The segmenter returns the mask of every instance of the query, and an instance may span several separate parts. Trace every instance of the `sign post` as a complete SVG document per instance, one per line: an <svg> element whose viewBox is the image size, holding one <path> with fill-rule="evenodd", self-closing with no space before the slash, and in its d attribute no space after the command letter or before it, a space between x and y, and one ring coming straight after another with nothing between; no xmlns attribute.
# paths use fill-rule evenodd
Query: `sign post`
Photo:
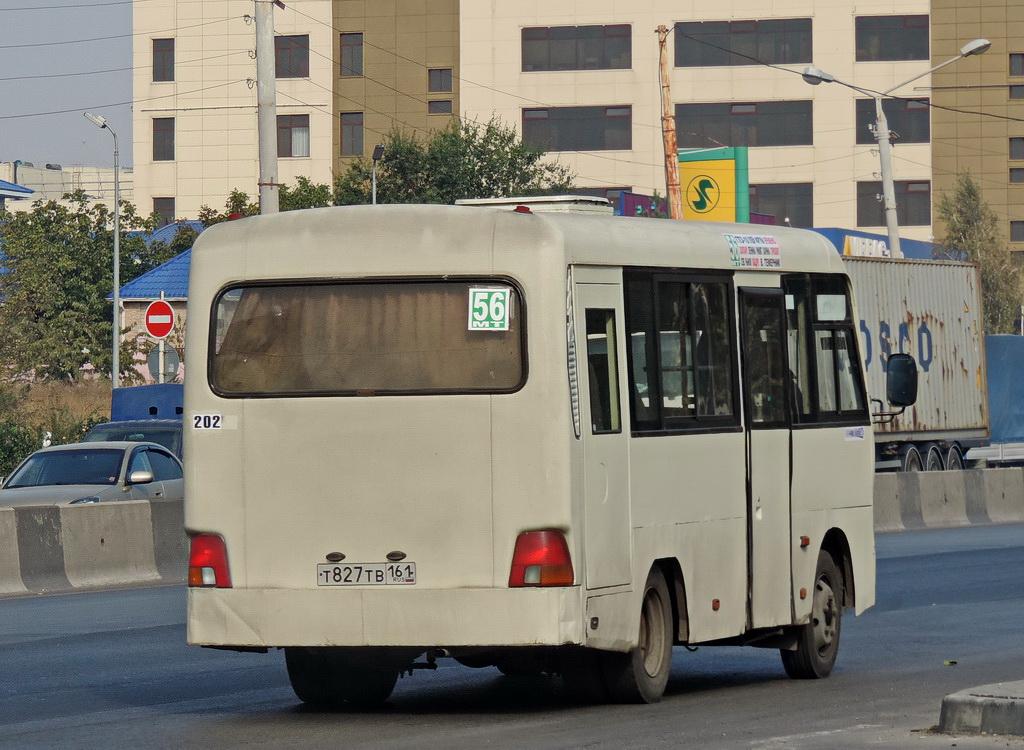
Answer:
<svg viewBox="0 0 1024 750"><path fill-rule="evenodd" d="M154 338L158 339L159 355L158 369L159 373L158 382L163 384L165 371L164 354L164 340L173 329L175 318L174 310L163 298L163 292L161 292L161 299L154 301L147 307L144 317L144 323L147 334Z"/></svg>

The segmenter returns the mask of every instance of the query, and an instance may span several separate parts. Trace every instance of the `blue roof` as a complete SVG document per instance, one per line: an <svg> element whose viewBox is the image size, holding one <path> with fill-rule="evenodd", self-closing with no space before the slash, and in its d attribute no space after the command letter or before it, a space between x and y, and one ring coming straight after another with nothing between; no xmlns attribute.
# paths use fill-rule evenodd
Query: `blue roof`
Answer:
<svg viewBox="0 0 1024 750"><path fill-rule="evenodd" d="M162 291L166 298L175 299L187 299L191 249L184 251L170 260L122 286L120 292L121 300L140 299L159 299Z"/></svg>
<svg viewBox="0 0 1024 750"><path fill-rule="evenodd" d="M121 300L148 300L160 298L161 291L168 299L187 299L191 248L124 285L120 289ZM168 224L146 235L147 243L158 241L168 243L173 239L180 226L185 225L200 232L204 229L199 221L183 221Z"/></svg>
<svg viewBox="0 0 1024 750"><path fill-rule="evenodd" d="M26 199L35 194L34 190L8 181L0 180L0 197L5 198Z"/></svg>

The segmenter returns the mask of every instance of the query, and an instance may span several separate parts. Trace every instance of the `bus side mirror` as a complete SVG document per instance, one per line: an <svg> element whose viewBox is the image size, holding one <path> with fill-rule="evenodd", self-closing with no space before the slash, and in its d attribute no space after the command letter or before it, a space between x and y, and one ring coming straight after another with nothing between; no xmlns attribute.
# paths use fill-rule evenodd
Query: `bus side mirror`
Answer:
<svg viewBox="0 0 1024 750"><path fill-rule="evenodd" d="M886 386L887 400L891 406L901 408L913 405L917 399L918 372L916 362L913 357L907 354L896 353L888 357Z"/></svg>

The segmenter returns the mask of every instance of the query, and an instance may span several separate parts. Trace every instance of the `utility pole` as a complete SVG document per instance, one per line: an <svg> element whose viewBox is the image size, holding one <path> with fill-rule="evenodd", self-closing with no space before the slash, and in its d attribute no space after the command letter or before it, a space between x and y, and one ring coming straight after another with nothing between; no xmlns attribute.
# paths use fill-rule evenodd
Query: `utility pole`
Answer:
<svg viewBox="0 0 1024 750"><path fill-rule="evenodd" d="M257 65L257 113L259 152L259 198L261 214L277 213L279 209L279 190L277 153L276 81L273 6L285 7L281 0L255 0L256 61Z"/></svg>
<svg viewBox="0 0 1024 750"><path fill-rule="evenodd" d="M679 174L677 137L670 90L669 70L667 48L667 38L669 31L666 26L660 25L657 29L659 40L659 60L662 109L662 131L664 146L665 170L668 206L671 219L682 219L682 199Z"/></svg>

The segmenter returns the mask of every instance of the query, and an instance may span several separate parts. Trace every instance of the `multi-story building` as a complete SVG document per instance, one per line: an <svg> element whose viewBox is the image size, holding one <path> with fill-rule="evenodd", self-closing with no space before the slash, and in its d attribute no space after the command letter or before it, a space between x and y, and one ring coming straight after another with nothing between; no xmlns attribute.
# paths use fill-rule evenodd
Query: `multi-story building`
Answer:
<svg viewBox="0 0 1024 750"><path fill-rule="evenodd" d="M936 72L932 79L932 118L933 190L937 196L952 189L957 173L966 171L981 188L984 200L999 218L1001 232L1017 259L1024 261L1024 4L1013 0L979 0L970 4L953 0L932 0L931 20L933 45L951 49L962 40L978 37L989 38L993 43L991 50L979 59L980 75L972 74L970 68L953 65ZM936 217L935 234L941 238L945 230Z"/></svg>
<svg viewBox="0 0 1024 750"><path fill-rule="evenodd" d="M630 4L599 0L583 4L465 0L289 0L275 11L279 174L285 184L302 175L326 183L356 156L368 156L384 134L395 128L421 134L447 125L454 115L485 122L499 116L575 171L579 188L613 195L618 190L664 194L657 26L667 26L671 92L680 147L749 146L751 209L796 226L834 226L879 231L884 225L872 95L907 81L884 105L890 126L899 136L894 147L894 175L902 237L931 240L936 174L956 174L950 153L961 159L973 148L979 115L935 108L930 67L957 54L961 44L984 31L994 44L987 56L966 58L936 74L981 87L999 66L1004 92L1007 84L1006 63L1021 57L1006 41L1023 37L1010 26L981 22L997 11L976 12L977 22L964 23L954 0L879 0L816 2L726 0L712 5L664 0ZM232 188L257 193L253 0L148 0L135 8L135 192L140 208L191 218L203 204L219 207ZM1023 211L1013 172L1002 166L1007 221ZM812 64L842 83L810 87L800 72ZM1009 16L1021 13L1007 0L980 0ZM1002 136L1007 153L1018 153L1017 135ZM944 129L940 147L932 133Z"/></svg>

